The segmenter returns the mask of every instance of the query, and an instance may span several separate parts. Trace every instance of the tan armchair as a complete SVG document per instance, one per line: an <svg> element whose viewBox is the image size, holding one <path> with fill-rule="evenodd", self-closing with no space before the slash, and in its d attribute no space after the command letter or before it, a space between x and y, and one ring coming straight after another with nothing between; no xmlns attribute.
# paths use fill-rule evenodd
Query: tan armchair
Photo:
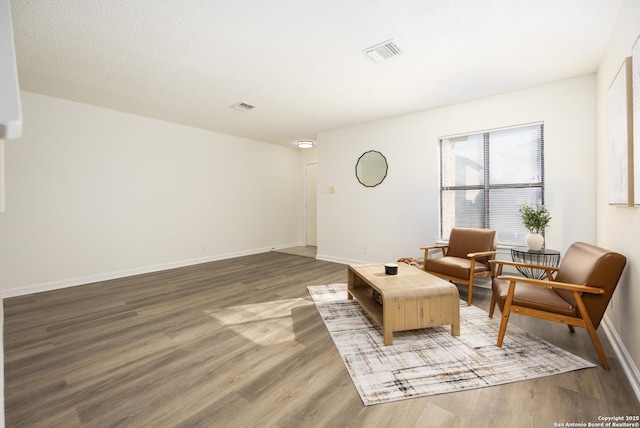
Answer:
<svg viewBox="0 0 640 428"><path fill-rule="evenodd" d="M503 314L498 336L497 346L502 346L510 314L514 313L567 324L572 333L575 325L586 329L603 367L609 370L609 365L596 331L603 316L625 266L626 258L622 255L589 244L578 242L571 245L558 268L547 267L500 261L490 261L496 268L495 276L492 281L492 296L489 317L493 316L496 303ZM542 280L502 275L503 266L520 266L533 267L546 270L548 279Z"/></svg>
<svg viewBox="0 0 640 428"><path fill-rule="evenodd" d="M473 283L475 278L492 276L492 271L488 261L495 257L497 246L497 231L489 229L461 228L452 228L448 245L439 245L420 247L425 251L424 258L424 271L444 279L459 283L467 284L468 288L467 306L472 304ZM441 250L441 257L430 258L430 250Z"/></svg>

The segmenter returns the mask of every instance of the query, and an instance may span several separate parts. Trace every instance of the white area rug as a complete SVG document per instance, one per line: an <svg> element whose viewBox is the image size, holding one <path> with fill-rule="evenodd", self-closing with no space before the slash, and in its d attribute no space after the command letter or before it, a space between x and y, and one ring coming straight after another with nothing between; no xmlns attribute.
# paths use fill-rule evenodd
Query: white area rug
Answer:
<svg viewBox="0 0 640 428"><path fill-rule="evenodd" d="M488 318L488 313L474 306L468 306L462 300L460 309L461 333L458 337L451 336L449 326L394 333L393 345L384 346L381 329L369 319L356 301L347 299L346 284L334 284L307 287L322 318L365 405L377 404L399 400L490 386L537 378L596 366L586 361L512 325L508 326L503 345L500 349L496 344L500 322L499 310L492 320Z"/></svg>

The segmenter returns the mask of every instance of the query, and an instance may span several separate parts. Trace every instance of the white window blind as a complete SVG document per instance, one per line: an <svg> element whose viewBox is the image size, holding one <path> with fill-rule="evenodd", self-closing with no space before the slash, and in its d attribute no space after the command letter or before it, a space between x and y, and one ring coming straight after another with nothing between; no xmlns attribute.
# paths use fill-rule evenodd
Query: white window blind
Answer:
<svg viewBox="0 0 640 428"><path fill-rule="evenodd" d="M441 238L447 240L452 227L492 228L498 231L499 245L516 246L523 245L527 231L521 223L519 213L521 203L536 204L544 204L544 150L543 123L537 123L528 125L465 135L440 138L441 187L440 194L441 224Z"/></svg>

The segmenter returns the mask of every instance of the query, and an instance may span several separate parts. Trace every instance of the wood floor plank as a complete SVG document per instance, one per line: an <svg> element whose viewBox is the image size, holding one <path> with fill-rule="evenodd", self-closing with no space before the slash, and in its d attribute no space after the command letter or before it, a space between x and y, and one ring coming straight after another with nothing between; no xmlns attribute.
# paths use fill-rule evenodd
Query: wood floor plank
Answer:
<svg viewBox="0 0 640 428"><path fill-rule="evenodd" d="M599 415L640 415L640 406L605 336L599 332L612 367L611 371L595 368L524 382L364 407L326 328L308 294L305 286L346 282L346 266L297 255L270 252L19 297L4 299L5 391L6 427L101 427L120 426L143 427L269 427L484 426L553 426L553 422L596 421ZM597 364L597 358L586 333L578 330L573 335L562 325L514 316L510 322ZM474 288L474 304L488 311L489 290Z"/></svg>

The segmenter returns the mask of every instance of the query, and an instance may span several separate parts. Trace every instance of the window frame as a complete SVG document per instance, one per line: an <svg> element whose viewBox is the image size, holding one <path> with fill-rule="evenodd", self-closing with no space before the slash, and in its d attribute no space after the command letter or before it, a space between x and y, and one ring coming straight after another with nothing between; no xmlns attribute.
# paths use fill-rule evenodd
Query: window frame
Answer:
<svg viewBox="0 0 640 428"><path fill-rule="evenodd" d="M482 228L492 228L491 215L491 190L526 189L536 188L540 190L540 204L545 204L545 173L544 150L544 122L535 122L519 125L441 137L439 139L439 218L440 240L447 241L449 237L445 233L445 216L444 192L457 191L482 191ZM491 148L490 133L513 130L517 132L523 129L539 125L539 140L537 144L540 152L539 162L540 180L535 182L518 183L512 182L497 184L491 183ZM444 154L443 146L448 140L472 137L482 136L482 155L484 164L482 175L483 179L481 184L465 185L444 186L445 176ZM506 242L500 239L500 234L498 234L499 245L509 247L524 245L524 236L518 241L514 240ZM457 227L456 223L451 227Z"/></svg>

